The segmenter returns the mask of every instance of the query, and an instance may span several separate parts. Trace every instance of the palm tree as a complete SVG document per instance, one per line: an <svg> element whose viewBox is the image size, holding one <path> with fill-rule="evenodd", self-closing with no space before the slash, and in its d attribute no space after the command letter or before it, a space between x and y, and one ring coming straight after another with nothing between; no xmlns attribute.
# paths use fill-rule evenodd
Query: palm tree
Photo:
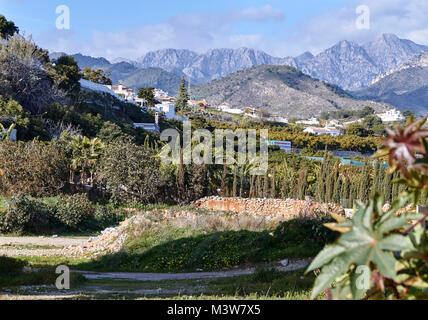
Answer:
<svg viewBox="0 0 428 320"><path fill-rule="evenodd" d="M90 173L90 179L91 187L94 187L94 174L96 170L98 162L104 151L105 146L103 142L99 139L97 138L93 138L95 139L90 140L90 152L88 164L88 168Z"/></svg>
<svg viewBox="0 0 428 320"><path fill-rule="evenodd" d="M100 157L102 154L105 146L100 139L96 138L91 140L87 137L77 136L71 142L71 147L73 151L73 155L71 169L71 173L70 177L72 182L74 179L74 173L79 170L81 174L81 183L84 183L86 179L86 174L88 170L90 174L90 183L93 188L93 179L94 173L96 170L96 166Z"/></svg>
<svg viewBox="0 0 428 320"><path fill-rule="evenodd" d="M237 179L239 176L240 188L239 193L241 198L243 197L244 189L244 182L246 177L250 175L251 171L255 166L256 164L254 160L250 161L247 160L245 164L239 164L229 165L230 170L233 175L234 179L233 187L234 191L234 197L236 197L237 189Z"/></svg>

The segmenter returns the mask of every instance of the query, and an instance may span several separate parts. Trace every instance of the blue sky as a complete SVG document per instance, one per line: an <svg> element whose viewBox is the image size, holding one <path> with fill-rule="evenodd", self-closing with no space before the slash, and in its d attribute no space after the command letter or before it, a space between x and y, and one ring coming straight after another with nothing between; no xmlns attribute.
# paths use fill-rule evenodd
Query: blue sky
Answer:
<svg viewBox="0 0 428 320"><path fill-rule="evenodd" d="M32 34L37 43L51 51L80 52L97 56L104 56L110 59L121 57L133 59L153 50L172 47L203 52L211 48L224 47L252 47L276 56L296 55L308 50L317 53L343 39L361 42L369 41L381 33L394 33L424 44L428 44L427 1L423 0L289 0L218 0L214 1L194 0L160 0L156 1L136 0L103 1L99 0L0 0L0 13L12 20L28 35ZM356 8L364 3L371 9L371 30L358 30L355 26ZM55 10L58 5L67 5L70 9L71 30L57 30L54 25L57 17Z"/></svg>

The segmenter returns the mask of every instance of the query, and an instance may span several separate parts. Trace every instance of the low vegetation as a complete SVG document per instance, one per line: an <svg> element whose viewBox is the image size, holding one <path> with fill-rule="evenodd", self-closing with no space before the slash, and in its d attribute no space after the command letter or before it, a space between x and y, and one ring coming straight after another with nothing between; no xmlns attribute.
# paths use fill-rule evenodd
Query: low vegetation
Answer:
<svg viewBox="0 0 428 320"><path fill-rule="evenodd" d="M55 272L55 267L45 267L42 269L35 271L24 271L24 267L28 264L24 261L6 257L0 256L0 290L6 288L10 289L11 288L25 286L48 285L53 286L58 276ZM85 282L85 279L81 276L72 274L70 280L73 285L81 284Z"/></svg>
<svg viewBox="0 0 428 320"><path fill-rule="evenodd" d="M324 227L323 223L331 220L316 218L303 218L281 223L269 223L261 218L256 219L251 217L237 219L229 216L206 215L191 219L175 219L158 224L153 222L149 222L136 226L127 232L129 236L123 248L119 253L104 256L78 267L84 269L108 271L147 272L187 272L200 270L212 271L244 266L250 264L277 262L286 258L300 258L311 257L318 253L323 245L335 239L336 234ZM308 233L312 233L313 237L307 237Z"/></svg>

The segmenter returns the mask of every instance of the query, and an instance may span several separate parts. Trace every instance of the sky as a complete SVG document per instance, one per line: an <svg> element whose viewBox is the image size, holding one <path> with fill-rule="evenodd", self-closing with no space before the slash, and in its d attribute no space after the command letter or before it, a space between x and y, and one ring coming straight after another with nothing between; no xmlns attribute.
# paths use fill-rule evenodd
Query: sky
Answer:
<svg viewBox="0 0 428 320"><path fill-rule="evenodd" d="M167 48L188 49L201 53L214 48L231 48L248 47L260 50L277 57L296 56L306 51L317 54L342 40L346 40L364 43L372 40L382 33L392 33L420 44L428 45L428 0L422 0L218 0L214 1L200 0L54 0L0 0L0 14L13 21L26 36L32 36L38 45L52 52L57 51L73 54L78 52L96 57L136 59L151 51ZM58 6L65 6L69 7L70 29L58 29L56 23L62 12L56 12ZM357 14L357 8L363 5L365 9ZM363 11L365 19L361 18Z"/></svg>

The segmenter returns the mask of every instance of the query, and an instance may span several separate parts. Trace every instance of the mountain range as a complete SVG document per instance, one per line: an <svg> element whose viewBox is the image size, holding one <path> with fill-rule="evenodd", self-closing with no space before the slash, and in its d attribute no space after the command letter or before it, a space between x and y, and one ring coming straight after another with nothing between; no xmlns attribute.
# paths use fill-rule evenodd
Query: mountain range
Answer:
<svg viewBox="0 0 428 320"><path fill-rule="evenodd" d="M353 93L354 97L361 99L368 99L390 103L402 110L410 110L419 115L428 116L428 52L424 52L415 56L401 66L391 70L375 79L369 87Z"/></svg>
<svg viewBox="0 0 428 320"><path fill-rule="evenodd" d="M261 51L247 48L231 49L214 49L202 54L188 50L178 49L166 49L150 52L134 61L120 58L110 62L103 58L95 58L79 54L73 55L81 67L87 66L111 71L114 82L121 80L125 83L128 77L142 69L155 68L160 68L178 77L184 76L191 79L192 84L199 85L222 78L232 73L255 66L269 64L287 65L292 66L313 77L339 86L346 90L358 90L368 87L374 79L388 71L398 67L415 55L428 50L427 46L417 44L409 40L401 39L391 34L384 34L370 42L362 45L344 40L315 56L308 52L296 57L277 58Z"/></svg>
<svg viewBox="0 0 428 320"><path fill-rule="evenodd" d="M79 54L73 55L81 68L88 67L109 71L114 83L121 82L125 85L134 89L145 86L155 86L176 95L181 76L191 81L192 87L203 85L228 76L239 71L262 65L287 65L298 69L313 78L336 85L345 90L355 92L354 96L358 99L373 99L390 103L402 109L409 109L418 113L423 113L427 106L422 102L426 100L426 90L422 87L406 89L406 83L404 74L411 78L411 71L401 72L397 85L402 86L407 95L396 93L385 93L388 87L385 78L393 72L400 72L399 68L416 56L428 50L428 47L390 34L383 34L372 41L361 45L354 42L344 40L316 55L306 52L299 56L281 58L272 56L264 52L248 48L230 49L214 49L202 54L188 50L178 49L166 49L150 52L135 60L120 58L110 61L104 58L96 58ZM377 86L384 86L378 93L374 86L377 81L382 81ZM408 101L408 97L412 102L412 106L404 106ZM54 58L62 53L54 53L50 56Z"/></svg>
<svg viewBox="0 0 428 320"><path fill-rule="evenodd" d="M282 116L290 118L300 118L318 116L323 112L342 110L359 110L367 106L371 107L380 112L392 107L389 105L372 101L357 100L347 92L336 86L316 80L293 67L282 65L263 65L236 72L226 77L192 89L192 95L204 96L210 104L215 105L226 103L232 107L249 107L264 110L275 116Z"/></svg>

